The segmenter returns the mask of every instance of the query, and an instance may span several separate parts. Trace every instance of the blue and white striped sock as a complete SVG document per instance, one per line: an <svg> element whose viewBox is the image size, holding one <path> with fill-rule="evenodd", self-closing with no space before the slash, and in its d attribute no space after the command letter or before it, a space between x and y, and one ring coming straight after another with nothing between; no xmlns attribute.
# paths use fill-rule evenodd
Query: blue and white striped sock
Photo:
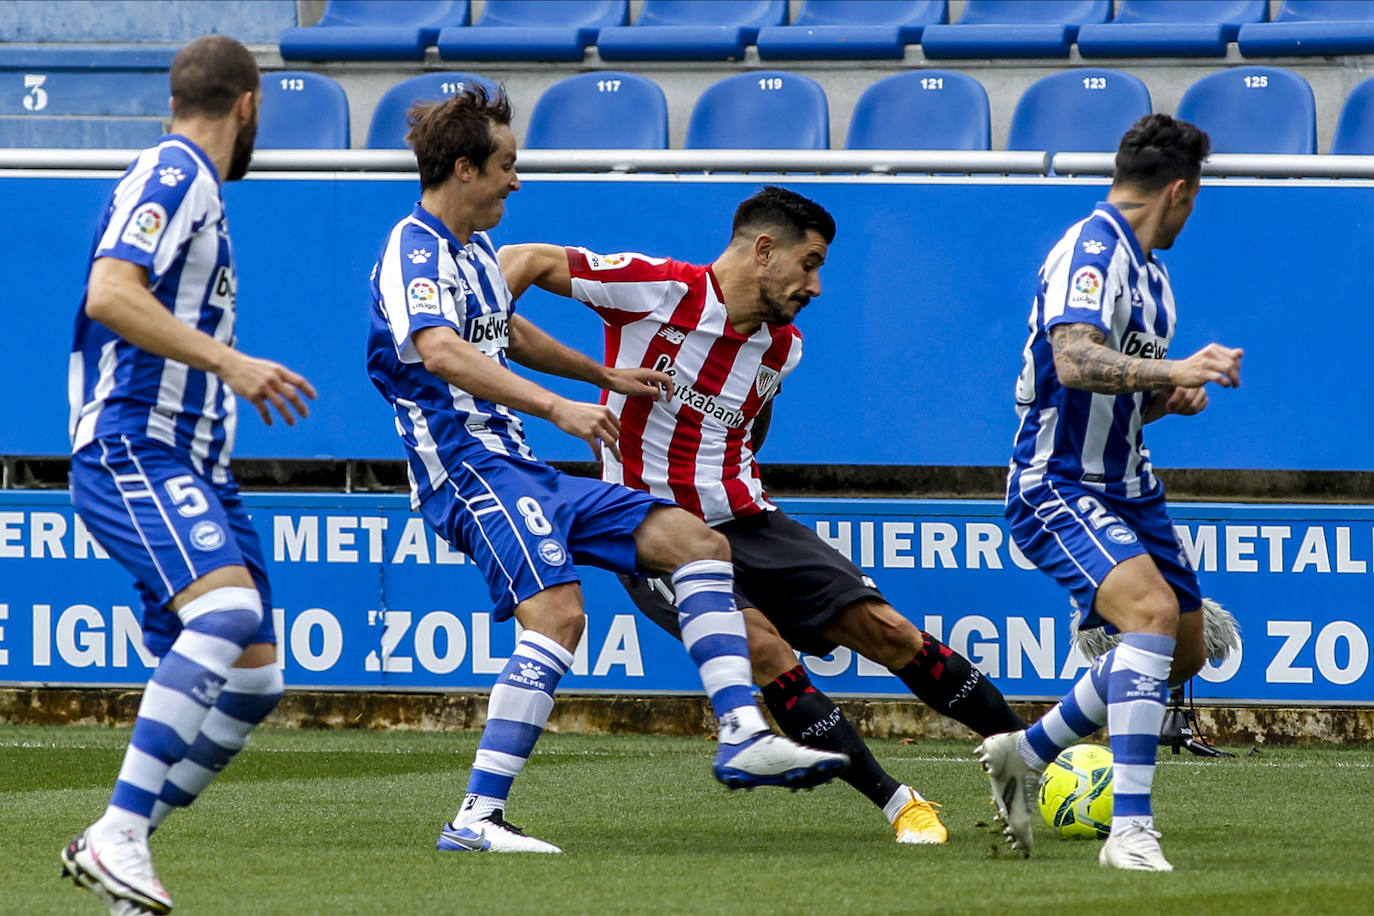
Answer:
<svg viewBox="0 0 1374 916"><path fill-rule="evenodd" d="M1153 826L1151 794L1159 735L1166 711L1167 683L1175 645L1174 638L1157 634L1125 633L1114 653L1115 657L1108 678L1108 727L1114 760L1112 832L1134 823Z"/></svg>
<svg viewBox="0 0 1374 916"><path fill-rule="evenodd" d="M736 744L768 729L752 694L752 674L744 620L733 599L733 569L730 561L700 560L683 565L672 573L671 580L677 603L682 640L697 668L719 724L719 739L722 744Z"/></svg>
<svg viewBox="0 0 1374 916"><path fill-rule="evenodd" d="M263 611L258 591L250 588L224 587L209 592L184 605L178 612L184 626L167 655L163 657L144 691L133 732L107 811L96 826L100 831L132 829L145 834L153 810L172 766L184 758L223 689L228 671L257 632Z"/></svg>
<svg viewBox="0 0 1374 916"><path fill-rule="evenodd" d="M486 724L475 759L463 803L453 819L453 825L460 826L481 820L493 811L503 810L514 779L523 768L548 719L554 703L553 695L561 678L573 662L573 654L548 636L526 629L490 694Z"/></svg>
<svg viewBox="0 0 1374 916"><path fill-rule="evenodd" d="M1018 752L1027 765L1041 772L1064 748L1096 732L1108 720L1107 691L1111 661L1116 649L1097 659L1075 684L1073 690L1062 699L1035 723L1028 727L1018 740Z"/></svg>
<svg viewBox="0 0 1374 916"><path fill-rule="evenodd" d="M150 817L150 828L156 828L173 809L190 805L204 790L212 780L248 742L251 731L275 708L284 693L281 669L275 663L255 668L229 668L224 688L202 724L185 757L170 769Z"/></svg>

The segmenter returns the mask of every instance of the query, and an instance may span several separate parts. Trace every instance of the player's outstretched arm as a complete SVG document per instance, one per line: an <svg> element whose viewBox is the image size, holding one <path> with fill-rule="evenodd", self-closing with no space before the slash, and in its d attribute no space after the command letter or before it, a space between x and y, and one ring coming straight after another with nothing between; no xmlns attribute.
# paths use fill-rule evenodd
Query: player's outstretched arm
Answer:
<svg viewBox="0 0 1374 916"><path fill-rule="evenodd" d="M295 417L287 407L288 401L302 418L310 413L301 395L314 399L317 392L305 378L274 362L248 356L179 321L148 289L146 268L117 258L104 257L94 261L88 282L86 314L127 341L144 350L219 376L236 393L252 402L267 425L273 424L267 404L274 405L288 425L295 424Z"/></svg>
<svg viewBox="0 0 1374 916"><path fill-rule="evenodd" d="M520 364L537 371L594 384L599 388L631 396L671 397L673 390L672 377L663 372L645 368L618 369L610 368L563 344L520 315L513 315L510 322L508 354Z"/></svg>
<svg viewBox="0 0 1374 916"><path fill-rule="evenodd" d="M427 371L480 399L494 402L549 421L570 434L587 441L598 458L603 444L619 459L618 447L619 423L612 411L602 405L572 401L561 397L516 374L489 358L450 327L431 326L422 328L413 334L412 341Z"/></svg>
<svg viewBox="0 0 1374 916"><path fill-rule="evenodd" d="M1060 381L1065 386L1099 393L1116 394L1159 390L1172 387L1197 389L1210 381L1230 388L1238 386L1242 350L1211 344L1184 360L1150 359L1128 356L1105 345L1105 333L1093 324L1072 323L1054 326L1049 333L1056 371Z"/></svg>
<svg viewBox="0 0 1374 916"><path fill-rule="evenodd" d="M571 275L567 252L562 246L534 243L503 246L497 253L498 261L514 299L518 299L532 284L547 291L566 297L572 297Z"/></svg>

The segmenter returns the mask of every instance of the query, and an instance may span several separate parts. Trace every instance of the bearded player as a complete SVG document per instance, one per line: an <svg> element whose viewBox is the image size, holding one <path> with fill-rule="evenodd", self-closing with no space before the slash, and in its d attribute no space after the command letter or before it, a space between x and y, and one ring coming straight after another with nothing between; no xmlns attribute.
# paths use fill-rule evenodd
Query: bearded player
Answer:
<svg viewBox="0 0 1374 916"><path fill-rule="evenodd" d="M821 290L819 272L836 233L833 218L820 205L787 189L768 186L741 203L734 216L729 246L711 265L702 266L637 254L606 255L548 244L503 247L500 258L514 295L533 285L588 304L607 325L607 366L657 369L673 377L671 400L633 399L610 393L606 402L621 422L621 458L603 455L603 478L678 502L728 538L735 572L736 603L745 610L754 678L770 711L789 738L821 748L845 752L852 760L843 777L882 810L901 844L939 844L948 839L934 804L887 773L834 702L811 684L792 647L823 657L842 644L887 667L921 699L984 736L1022 727L996 687L965 658L911 624L886 601L872 580L809 529L776 508L764 492L753 455L765 436L775 395L800 360L802 338L792 320ZM657 579L621 577L629 594L646 616L677 636L671 586Z"/></svg>

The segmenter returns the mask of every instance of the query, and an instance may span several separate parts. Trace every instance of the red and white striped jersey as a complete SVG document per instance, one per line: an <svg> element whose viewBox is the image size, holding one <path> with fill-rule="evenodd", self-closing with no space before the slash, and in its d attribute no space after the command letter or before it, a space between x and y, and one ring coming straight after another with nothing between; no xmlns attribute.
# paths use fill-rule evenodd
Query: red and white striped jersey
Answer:
<svg viewBox="0 0 1374 916"><path fill-rule="evenodd" d="M714 525L774 508L765 495L750 445L753 420L801 359L802 334L791 326L775 327L765 323L750 336L741 335L729 324L721 292L709 267L627 253L600 255L578 248L568 248L573 296L589 305L606 323L606 364L619 368L650 367L673 375L677 393L670 402L610 393L604 401L621 420L620 461L603 451L603 478L670 499Z"/></svg>

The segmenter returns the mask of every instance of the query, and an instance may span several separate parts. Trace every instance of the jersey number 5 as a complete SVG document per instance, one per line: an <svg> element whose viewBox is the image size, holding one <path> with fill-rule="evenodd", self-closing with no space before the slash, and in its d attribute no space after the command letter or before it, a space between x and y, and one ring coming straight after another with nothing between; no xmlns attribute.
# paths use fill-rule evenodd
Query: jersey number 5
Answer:
<svg viewBox="0 0 1374 916"><path fill-rule="evenodd" d="M165 488L167 494L176 508L179 515L188 518L203 514L208 508L208 501L197 485L194 478L190 475L182 475L166 481Z"/></svg>

